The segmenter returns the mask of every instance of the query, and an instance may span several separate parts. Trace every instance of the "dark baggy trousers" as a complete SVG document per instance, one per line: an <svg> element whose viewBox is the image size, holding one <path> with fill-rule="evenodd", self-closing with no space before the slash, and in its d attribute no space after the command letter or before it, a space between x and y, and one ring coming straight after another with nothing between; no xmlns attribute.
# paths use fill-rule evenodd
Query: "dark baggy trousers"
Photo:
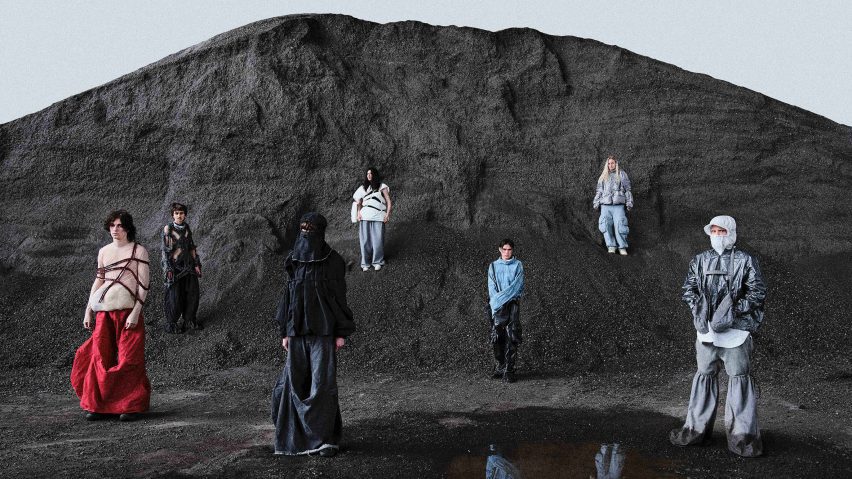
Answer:
<svg viewBox="0 0 852 479"><path fill-rule="evenodd" d="M522 330L519 315L519 303L516 301L511 301L504 305L493 315L491 323L491 342L493 347L496 364L495 372L503 373L507 372L514 373L518 348L522 341Z"/></svg>
<svg viewBox="0 0 852 479"><path fill-rule="evenodd" d="M164 297L165 325L166 331L171 332L179 331L177 323L180 317L183 316L184 326L192 328L197 327L196 316L199 304L199 284L197 276L193 274L188 274L173 282L171 285L165 288Z"/></svg>
<svg viewBox="0 0 852 479"><path fill-rule="evenodd" d="M289 350L284 368L274 387L272 397L272 420L275 425L274 450L276 454L310 454L328 447L338 448L342 433L342 423L339 406L336 379L336 363L335 340L334 336L294 336L289 338Z"/></svg>
<svg viewBox="0 0 852 479"><path fill-rule="evenodd" d="M757 419L757 397L754 384L750 374L750 364L753 351L753 340L750 335L743 344L734 348L722 348L696 341L696 354L698 370L693 380L689 404L685 423L683 427L670 432L670 442L675 445L686 446L700 443L712 434L718 402L718 373L723 363L729 379L725 410L725 425L728 449L738 455L748 457L758 456L762 454L763 447Z"/></svg>

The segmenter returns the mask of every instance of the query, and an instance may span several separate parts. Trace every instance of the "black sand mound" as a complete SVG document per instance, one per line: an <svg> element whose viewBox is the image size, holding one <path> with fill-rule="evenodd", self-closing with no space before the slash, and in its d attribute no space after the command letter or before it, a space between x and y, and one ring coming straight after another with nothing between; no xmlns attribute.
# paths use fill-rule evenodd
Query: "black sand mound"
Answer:
<svg viewBox="0 0 852 479"><path fill-rule="evenodd" d="M688 257L709 245L700 228L712 216L725 212L738 219L740 244L761 259L769 287L766 325L758 339L757 364L765 379L807 396L812 381L829 381L844 391L849 387L850 229L849 187L852 183L852 129L766 96L591 40L549 36L524 28L497 32L405 22L381 25L332 14L273 18L231 31L125 76L0 127L0 333L4 387L67 391L67 375L75 348L88 335L80 326L98 247L109 240L100 226L107 210L124 206L134 214L142 242L157 258L157 233L168 218L167 205L175 199L190 204L189 218L205 263L201 314L207 329L180 337L161 334L161 271L153 265L153 286L147 308L149 368L156 384L193 383L213 371L280 360L280 352L271 316L281 288L281 262L293 238L296 216L310 209L330 218L329 240L351 263L349 298L360 327L341 366L350 372L479 371L488 367L483 315L486 264L497 256L496 240L514 236L529 278L522 311L526 337L521 360L524 371L561 375L636 371L639 382L650 371L683 370L691 365L691 321L678 296ZM396 204L388 236L389 266L380 272L362 273L357 267L356 231L348 219L351 192L370 163L383 170ZM631 216L631 256L614 257L602 251L591 197L604 157L617 154L633 179L636 207Z"/></svg>

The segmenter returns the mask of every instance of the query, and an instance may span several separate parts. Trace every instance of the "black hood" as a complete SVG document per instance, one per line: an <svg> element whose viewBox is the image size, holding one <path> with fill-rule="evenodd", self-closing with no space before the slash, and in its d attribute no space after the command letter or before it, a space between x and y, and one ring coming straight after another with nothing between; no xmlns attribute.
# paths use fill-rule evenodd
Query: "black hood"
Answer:
<svg viewBox="0 0 852 479"><path fill-rule="evenodd" d="M331 251L331 247L325 242L325 232L327 225L327 220L319 213L311 212L303 215L300 220L299 225L299 234L295 242L291 255L294 261L305 262L313 262L325 260L329 255ZM305 224L309 225L309 231L302 229Z"/></svg>

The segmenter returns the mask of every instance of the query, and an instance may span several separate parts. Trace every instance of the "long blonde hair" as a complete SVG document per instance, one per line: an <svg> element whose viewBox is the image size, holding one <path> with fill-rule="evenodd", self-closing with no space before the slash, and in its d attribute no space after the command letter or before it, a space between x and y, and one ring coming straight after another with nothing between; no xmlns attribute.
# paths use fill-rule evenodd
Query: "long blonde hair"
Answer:
<svg viewBox="0 0 852 479"><path fill-rule="evenodd" d="M597 182L604 182L608 181L610 173L608 166L608 161L611 159L616 162L616 166L615 171L612 173L616 175L621 180L620 169L619 164L617 159L613 155L609 155L605 161L603 166L603 170Z"/></svg>

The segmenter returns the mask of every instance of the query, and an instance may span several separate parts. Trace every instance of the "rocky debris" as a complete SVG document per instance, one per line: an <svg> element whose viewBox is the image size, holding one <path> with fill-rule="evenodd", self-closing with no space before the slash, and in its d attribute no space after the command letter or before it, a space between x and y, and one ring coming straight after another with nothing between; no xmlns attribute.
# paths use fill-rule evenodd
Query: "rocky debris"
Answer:
<svg viewBox="0 0 852 479"><path fill-rule="evenodd" d="M330 219L329 240L351 264L357 264L357 232L348 220L351 195L367 165L376 165L388 180L395 205L388 238L389 266L380 272L351 271L349 297L360 328L342 359L344 368L359 370L475 370L487 368L486 328L481 314L487 262L497 257L496 240L514 236L530 277L522 313L526 337L520 367L529 371L550 369L569 374L612 369L679 368L691 361L692 322L678 297L688 257L708 245L700 226L722 212L738 219L740 243L760 257L770 286L767 321L757 349L759 364L781 374L805 365L825 376L848 373L849 253L852 249L848 192L852 179L852 129L749 90L591 40L550 36L525 28L496 32L402 22L381 25L336 15L298 15L264 20L226 33L33 114L0 126L0 306L3 368L68 367L67 356L87 335L80 327L86 295L94 275L96 251L108 238L101 226L106 211L123 206L134 214L142 243L157 256L159 232L175 199L190 205L189 219L205 263L201 316L208 328L179 338L161 334L161 271L153 264L151 300L146 307L149 361L180 378L280 357L277 334L271 319L281 287L282 263L301 213L316 209ZM591 197L606 155L616 154L633 179L636 207L631 216L631 256L614 258L603 253Z"/></svg>

